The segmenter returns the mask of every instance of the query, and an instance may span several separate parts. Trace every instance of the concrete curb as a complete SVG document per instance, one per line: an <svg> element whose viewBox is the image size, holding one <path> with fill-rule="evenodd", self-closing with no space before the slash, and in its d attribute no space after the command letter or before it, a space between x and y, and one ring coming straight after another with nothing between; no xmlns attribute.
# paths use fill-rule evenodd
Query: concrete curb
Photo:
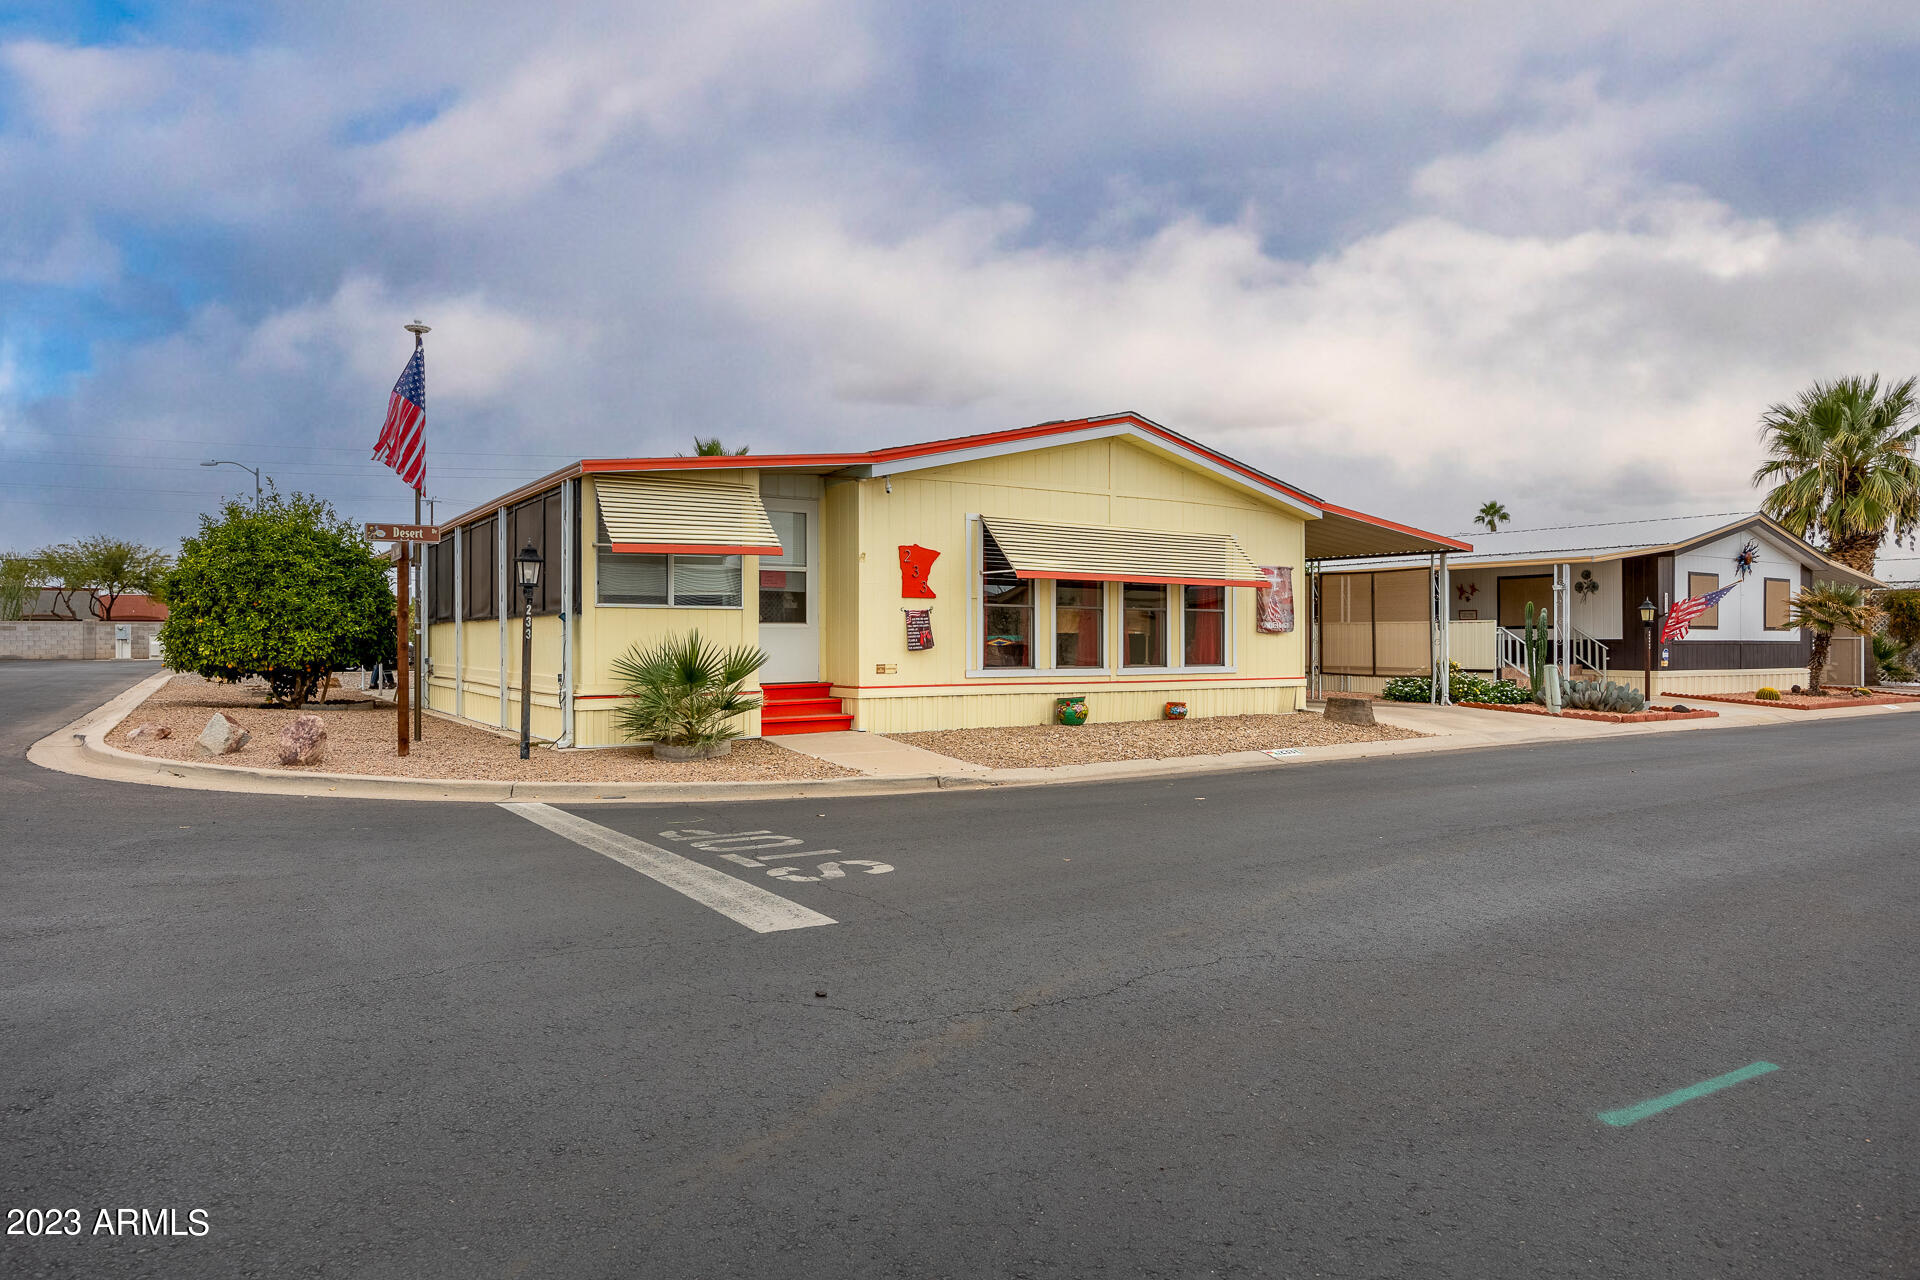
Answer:
<svg viewBox="0 0 1920 1280"><path fill-rule="evenodd" d="M1726 718L1615 725L1581 721L1591 731L1567 732L1568 722L1550 721L1556 731L1491 737L1464 725L1460 731L1417 738L1305 748L1300 756L1275 759L1260 751L963 774L930 774L829 779L688 783L670 782L517 782L502 780L444 780L349 774L307 773L187 761L159 760L107 745L106 736L173 675L164 671L137 684L95 710L33 744L27 753L30 762L48 769L102 780L189 789L294 797L495 803L508 800L569 802L694 803L903 795L952 790L969 792L1093 782L1165 780L1253 768L1280 769L1377 757L1505 748L1622 737L1651 732L1757 727L1836 714L1831 710Z"/></svg>

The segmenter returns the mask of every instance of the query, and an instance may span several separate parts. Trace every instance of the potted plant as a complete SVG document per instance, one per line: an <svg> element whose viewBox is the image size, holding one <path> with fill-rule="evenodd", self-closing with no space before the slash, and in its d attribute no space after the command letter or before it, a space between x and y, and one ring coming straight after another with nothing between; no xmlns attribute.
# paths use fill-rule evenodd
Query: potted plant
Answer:
<svg viewBox="0 0 1920 1280"><path fill-rule="evenodd" d="M655 758L674 761L703 759L726 754L741 731L735 719L762 706L761 698L743 695L742 688L769 659L760 648L742 645L725 650L708 644L694 631L682 636L669 636L648 649L636 644L612 663L613 674L623 687L625 699L615 712L615 725L631 739L652 741Z"/></svg>

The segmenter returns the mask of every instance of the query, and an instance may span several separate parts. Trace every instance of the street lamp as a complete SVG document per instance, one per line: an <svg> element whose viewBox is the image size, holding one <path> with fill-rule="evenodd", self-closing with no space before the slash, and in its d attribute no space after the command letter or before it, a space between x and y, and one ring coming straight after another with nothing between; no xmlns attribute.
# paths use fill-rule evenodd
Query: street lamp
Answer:
<svg viewBox="0 0 1920 1280"><path fill-rule="evenodd" d="M524 606L521 674L522 696L519 758L523 760L530 758L530 680L533 607L534 595L540 583L543 559L530 539L516 557L517 578L523 594Z"/></svg>
<svg viewBox="0 0 1920 1280"><path fill-rule="evenodd" d="M256 484L256 505L261 501L261 470L236 461L228 460L207 460L199 464L205 467L216 467L222 465L232 465L249 472L254 476Z"/></svg>
<svg viewBox="0 0 1920 1280"><path fill-rule="evenodd" d="M1657 610L1651 599L1647 597L1639 608L1645 635L1645 692L1647 704L1651 705L1653 693L1652 679L1653 659L1653 623Z"/></svg>

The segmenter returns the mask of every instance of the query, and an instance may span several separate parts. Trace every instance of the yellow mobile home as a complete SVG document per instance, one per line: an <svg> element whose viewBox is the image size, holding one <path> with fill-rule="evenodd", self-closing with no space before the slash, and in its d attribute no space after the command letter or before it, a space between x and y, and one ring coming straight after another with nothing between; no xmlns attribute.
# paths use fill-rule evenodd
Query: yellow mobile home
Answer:
<svg viewBox="0 0 1920 1280"><path fill-rule="evenodd" d="M1465 544L1332 505L1132 413L857 453L583 460L460 516L428 560L428 703L433 709L504 728L514 722L522 679L531 686L534 735L562 746L615 745L613 661L630 647L691 629L720 644L756 644L770 656L760 675L767 705L743 726L749 735L855 728L883 732L1046 722L1058 697L1083 694L1096 720L1157 718L1167 702L1185 702L1194 716L1284 711L1301 705L1307 660L1304 600L1294 609L1309 559L1466 550ZM530 678L520 671L521 590L512 583L514 557L529 544L542 556Z"/></svg>

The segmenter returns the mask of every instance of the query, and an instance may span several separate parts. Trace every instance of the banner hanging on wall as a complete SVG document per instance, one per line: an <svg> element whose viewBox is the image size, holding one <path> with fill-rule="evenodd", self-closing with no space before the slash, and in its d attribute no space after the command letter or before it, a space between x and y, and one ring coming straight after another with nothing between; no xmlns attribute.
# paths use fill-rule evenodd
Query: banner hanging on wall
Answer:
<svg viewBox="0 0 1920 1280"><path fill-rule="evenodd" d="M934 641L931 629L930 608L921 609L905 609L907 649L911 652L928 650L934 647Z"/></svg>

